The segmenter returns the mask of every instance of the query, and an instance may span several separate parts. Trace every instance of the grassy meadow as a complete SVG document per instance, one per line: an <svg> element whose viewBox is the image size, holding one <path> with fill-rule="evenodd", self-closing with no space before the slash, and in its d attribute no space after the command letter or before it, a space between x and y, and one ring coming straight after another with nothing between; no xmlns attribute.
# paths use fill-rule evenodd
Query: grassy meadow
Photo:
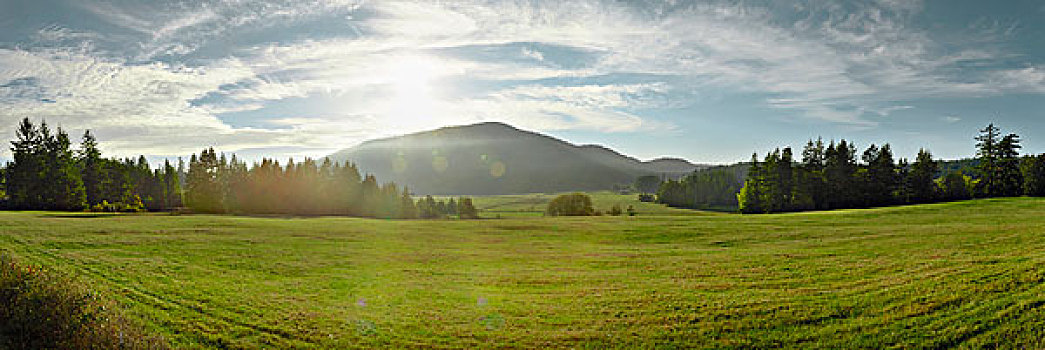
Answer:
<svg viewBox="0 0 1045 350"><path fill-rule="evenodd" d="M480 196L472 197L474 205L480 210L481 216L489 218L528 217L543 216L547 203L560 194L522 194L516 195ZM615 205L620 205L622 209L626 209L629 205L633 207L638 215L680 215L695 216L715 215L719 213L672 208L660 204L638 201L638 194L622 194L606 191L600 192L587 193L591 198L595 209L605 214Z"/></svg>
<svg viewBox="0 0 1045 350"><path fill-rule="evenodd" d="M875 209L769 215L732 215L677 211L642 203L636 217L526 218L542 206L527 207L527 196L476 199L485 217L502 212L505 218L469 221L381 220L345 218L276 218L188 215L92 215L39 212L0 212L0 248L25 262L39 264L78 279L108 295L151 332L165 337L176 348L254 348L258 347L343 348L406 347L441 348L573 348L798 347L861 348L908 347L925 348L1002 346L1041 348L1045 337L1045 200L1028 198L998 199ZM596 194L596 207L605 211L609 199Z"/></svg>

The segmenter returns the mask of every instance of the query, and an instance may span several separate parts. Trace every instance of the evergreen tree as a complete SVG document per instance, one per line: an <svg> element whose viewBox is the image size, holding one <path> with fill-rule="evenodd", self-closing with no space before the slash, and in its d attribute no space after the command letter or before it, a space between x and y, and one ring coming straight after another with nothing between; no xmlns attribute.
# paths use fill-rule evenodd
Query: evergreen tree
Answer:
<svg viewBox="0 0 1045 350"><path fill-rule="evenodd" d="M824 178L827 191L825 198L825 209L850 208L855 207L859 203L855 179L857 167L855 158L856 150L853 145L842 139L836 144L832 141L825 150Z"/></svg>
<svg viewBox="0 0 1045 350"><path fill-rule="evenodd" d="M920 149L915 161L912 165L908 177L907 181L910 187L911 197L911 201L915 203L927 203L934 200L936 186L934 182L934 177L938 170L938 165L933 159L931 153L924 149Z"/></svg>
<svg viewBox="0 0 1045 350"><path fill-rule="evenodd" d="M47 209L62 210L83 210L86 206L85 188L71 147L71 142L67 134L59 127L56 134L45 141L48 166L47 180L52 205Z"/></svg>
<svg viewBox="0 0 1045 350"><path fill-rule="evenodd" d="M898 183L893 196L897 203L903 204L912 203L912 190L910 174L911 166L909 162L906 158L901 158L897 164L897 172L896 174Z"/></svg>
<svg viewBox="0 0 1045 350"><path fill-rule="evenodd" d="M1045 154L1040 154L1036 156L1029 156L1024 158L1022 164L1021 169L1023 174L1024 194L1028 196L1033 196L1038 197L1045 196Z"/></svg>
<svg viewBox="0 0 1045 350"><path fill-rule="evenodd" d="M862 158L866 166L865 175L863 179L863 193L864 201L863 205L868 206L876 206L892 204L894 200L892 196L896 190L898 183L896 165L894 161L890 146L886 144L879 148L872 143L864 153Z"/></svg>
<svg viewBox="0 0 1045 350"><path fill-rule="evenodd" d="M86 201L88 205L95 205L101 203L104 195L105 175L100 151L97 147L97 141L90 131L86 130L83 136L78 160L80 165L81 175L85 190Z"/></svg>
<svg viewBox="0 0 1045 350"><path fill-rule="evenodd" d="M460 219L478 219L478 211L473 204L472 199L468 197L462 197L457 201L458 206L457 211Z"/></svg>
<svg viewBox="0 0 1045 350"><path fill-rule="evenodd" d="M995 195L1002 196L1020 196L1023 192L1023 177L1020 168L1019 149L1021 148L1019 137L1015 134L1008 134L1001 139L997 145L997 150L995 183L997 188Z"/></svg>
<svg viewBox="0 0 1045 350"><path fill-rule="evenodd" d="M757 153L752 155L751 165L744 185L737 197L739 210L744 213L763 213L768 210L764 202L763 177L764 179L763 170L758 161Z"/></svg>
<svg viewBox="0 0 1045 350"><path fill-rule="evenodd" d="M207 213L221 213L225 211L224 204L224 191L220 178L222 170L216 153L212 147L202 151L199 156L193 155L190 160L187 178L187 189L186 204L195 211Z"/></svg>
<svg viewBox="0 0 1045 350"><path fill-rule="evenodd" d="M780 150L777 149L772 152L768 153L765 158L760 170L760 184L762 196L762 202L766 212L779 212L785 210L785 202L784 198L786 195L783 188L781 176L782 172L780 171L781 163Z"/></svg>
<svg viewBox="0 0 1045 350"><path fill-rule="evenodd" d="M979 184L982 188L982 192L989 197L997 196L999 194L998 183L998 138L1001 130L992 123L980 131L980 135L976 137L977 157L979 161L978 168L981 178Z"/></svg>
<svg viewBox="0 0 1045 350"><path fill-rule="evenodd" d="M802 153L802 170L800 178L800 192L803 194L798 197L803 198L804 206L810 209L824 209L826 192L825 189L824 168L825 164L825 148L822 139L818 138L815 142L811 140L808 141Z"/></svg>
<svg viewBox="0 0 1045 350"><path fill-rule="evenodd" d="M41 202L42 187L44 183L43 178L43 160L40 155L43 145L38 129L32 124L28 118L23 118L16 132L16 140L11 142L14 162L8 164L5 172L6 178L6 190L12 208L19 209L31 209L38 208Z"/></svg>
<svg viewBox="0 0 1045 350"><path fill-rule="evenodd" d="M173 167L169 160L165 160L162 175L164 205L168 209L180 207L182 206L182 194L180 177L177 169Z"/></svg>
<svg viewBox="0 0 1045 350"><path fill-rule="evenodd" d="M946 200L963 200L972 198L971 188L971 179L959 172L953 171L943 176L939 181L938 185L940 189L940 196Z"/></svg>

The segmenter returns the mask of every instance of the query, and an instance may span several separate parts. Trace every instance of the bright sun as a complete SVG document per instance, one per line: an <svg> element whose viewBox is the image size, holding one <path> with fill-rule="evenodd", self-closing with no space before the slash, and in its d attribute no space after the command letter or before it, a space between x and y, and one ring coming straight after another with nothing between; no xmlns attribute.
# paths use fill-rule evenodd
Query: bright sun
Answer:
<svg viewBox="0 0 1045 350"><path fill-rule="evenodd" d="M407 123L422 124L431 120L434 116L436 105L433 93L433 86L434 80L444 73L442 65L436 60L429 57L412 55L400 57L388 63L388 75L392 89L391 104L391 113L396 119Z"/></svg>

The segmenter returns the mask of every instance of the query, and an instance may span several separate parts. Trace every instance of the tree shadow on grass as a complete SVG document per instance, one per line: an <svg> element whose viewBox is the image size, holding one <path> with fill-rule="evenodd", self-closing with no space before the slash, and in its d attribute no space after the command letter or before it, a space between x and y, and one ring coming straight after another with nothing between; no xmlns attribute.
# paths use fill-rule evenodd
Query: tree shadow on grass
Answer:
<svg viewBox="0 0 1045 350"><path fill-rule="evenodd" d="M117 217L119 214L114 213L55 213L53 214L41 214L40 217L53 218L73 218L80 219L101 218Z"/></svg>

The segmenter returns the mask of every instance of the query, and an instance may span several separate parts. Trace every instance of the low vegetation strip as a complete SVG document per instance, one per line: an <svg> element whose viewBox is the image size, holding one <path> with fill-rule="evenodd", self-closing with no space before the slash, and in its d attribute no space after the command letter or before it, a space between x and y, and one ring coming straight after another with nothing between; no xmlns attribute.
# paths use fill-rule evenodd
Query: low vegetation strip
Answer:
<svg viewBox="0 0 1045 350"><path fill-rule="evenodd" d="M0 245L28 262L80 277L127 308L128 317L145 321L148 330L169 340L175 348L476 348L697 348L718 347L858 348L1045 347L1045 199L1007 198L886 208L764 215L551 217L490 220L380 220L353 218L267 218L195 215L142 215L72 218L37 212L0 212Z"/></svg>
<svg viewBox="0 0 1045 350"><path fill-rule="evenodd" d="M137 327L116 313L108 303L96 293L69 279L58 276L40 267L20 264L8 255L0 255L0 349L163 349L168 348L161 338L147 336Z"/></svg>

